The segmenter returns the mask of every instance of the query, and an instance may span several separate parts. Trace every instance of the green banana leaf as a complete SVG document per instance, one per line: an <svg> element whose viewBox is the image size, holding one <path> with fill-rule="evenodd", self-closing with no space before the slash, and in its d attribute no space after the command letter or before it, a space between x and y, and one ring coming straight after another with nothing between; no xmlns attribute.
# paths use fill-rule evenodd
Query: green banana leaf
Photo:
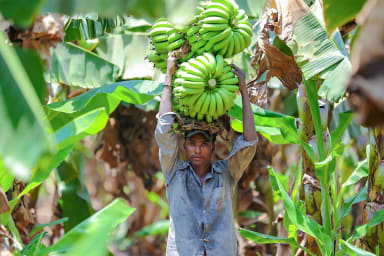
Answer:
<svg viewBox="0 0 384 256"><path fill-rule="evenodd" d="M0 155L0 185L3 191L6 192L11 188L14 180L14 176L11 174L9 172L6 168Z"/></svg>
<svg viewBox="0 0 384 256"><path fill-rule="evenodd" d="M294 247L297 247L302 249L310 255L316 255L298 243L297 243L293 237L286 238L278 237L273 236L256 232L240 228L239 231L240 234L247 239L257 243L260 244L277 244L275 243L284 244L288 244Z"/></svg>
<svg viewBox="0 0 384 256"><path fill-rule="evenodd" d="M341 239L339 239L339 244L340 244L342 249L344 253L347 253L347 255L354 256L375 256L375 254L369 252L359 248Z"/></svg>
<svg viewBox="0 0 384 256"><path fill-rule="evenodd" d="M91 52L71 43L62 43L51 49L51 54L52 56L50 69L45 74L46 81L57 84L62 83L71 86L76 86L84 88L95 88L115 82L118 76L119 71L119 67Z"/></svg>
<svg viewBox="0 0 384 256"><path fill-rule="evenodd" d="M49 133L50 129L49 125L44 118L44 113L38 96L35 91L31 79L36 76L28 75L28 71L34 72L33 66L37 67L41 66L41 62L36 55L28 55L26 66L31 66L29 70L24 70L22 62L17 55L15 49L6 43L6 37L4 32L0 31L0 120L2 120L2 126L0 134L0 154L5 166L11 174L26 182L31 176L31 171L37 164L43 168L49 162L49 158L54 154L56 146L52 137ZM43 80L38 80L34 82L40 82ZM45 87L40 85L39 88Z"/></svg>
<svg viewBox="0 0 384 256"><path fill-rule="evenodd" d="M295 118L291 116L284 115L279 113L266 110L256 106L252 104L252 109L254 116L255 124L259 131L265 133L267 138L271 139L273 143L277 143L282 142L285 144L290 143L299 144L299 139L296 126L295 125ZM229 115L239 120L242 120L242 107L241 98L237 96L234 107L229 111ZM234 124L234 129L242 132L242 124L240 127L240 123L236 121ZM275 128L273 129L263 129L265 128Z"/></svg>
<svg viewBox="0 0 384 256"><path fill-rule="evenodd" d="M344 133L350 124L353 118L353 113L350 111L345 111L347 112L343 112L339 113L339 124L335 129L331 131L331 134L330 138L331 144L330 151L332 151L336 148L337 144L341 141Z"/></svg>
<svg viewBox="0 0 384 256"><path fill-rule="evenodd" d="M41 12L49 12L62 13L67 15L88 13L95 12L103 16L111 17L115 17L117 15L122 15L126 14L131 15L138 17L152 18L154 19L166 16L165 7L165 1L151 0L114 0L113 2L106 0L83 0L79 1L57 0L46 0Z"/></svg>
<svg viewBox="0 0 384 256"><path fill-rule="evenodd" d="M108 255L108 251L106 247L107 240L111 231L119 224L126 220L134 211L135 209L128 206L124 200L120 199L116 199L111 203L73 228L67 233L56 243L46 248L40 249L37 256L54 255L64 255L79 256L83 255L102 256Z"/></svg>
<svg viewBox="0 0 384 256"><path fill-rule="evenodd" d="M324 10L323 11L327 30L330 35L334 30L355 18L358 13L359 13L366 2L366 0L324 0L323 3Z"/></svg>
<svg viewBox="0 0 384 256"><path fill-rule="evenodd" d="M119 34L103 36L99 38L99 43L95 50L100 57L105 59L119 67L120 71L118 75L121 79L125 80L137 78L151 78L154 74L153 64L146 60L145 59L149 52L150 48L150 44L148 38L145 34L135 33L130 33L128 34Z"/></svg>
<svg viewBox="0 0 384 256"><path fill-rule="evenodd" d="M268 168L272 189L275 191L279 191L283 200L284 205L286 213L286 216L288 216L291 223L301 230L315 238L319 248L323 255L330 255L328 251L332 249L333 242L329 235L325 234L324 228L308 216L304 214L300 208L294 204L284 187L280 181L278 176L274 170L270 166L269 170Z"/></svg>
<svg viewBox="0 0 384 256"><path fill-rule="evenodd" d="M41 247L43 247L44 246L40 243L43 238L48 232L44 231L45 232L42 232L33 237L33 238L23 249L20 253L22 255L34 256L37 255L38 252Z"/></svg>
<svg viewBox="0 0 384 256"><path fill-rule="evenodd" d="M351 237L348 238L347 242L350 242L360 238L364 237L369 229L370 228L376 226L380 224L384 221L384 209L377 211L372 218L368 223L354 228L354 231Z"/></svg>
<svg viewBox="0 0 384 256"><path fill-rule="evenodd" d="M345 93L345 86L351 70L349 58L343 48L345 48L343 44L339 39L339 32L337 32L332 39L328 37L328 35L320 20L315 15L311 10L297 22L294 33L294 42L296 43L290 46L296 57L296 60L301 68L305 79L308 80L320 76L324 81L319 91L321 96L326 96L328 100L334 102L339 100Z"/></svg>
<svg viewBox="0 0 384 256"><path fill-rule="evenodd" d="M44 2L44 0L2 0L0 6L0 12L5 19L11 20L17 25L26 28L30 25L40 9Z"/></svg>
<svg viewBox="0 0 384 256"><path fill-rule="evenodd" d="M67 232L75 226L93 214L94 211L91 204L89 195L83 179L84 173L84 166L78 166L72 161L68 162L64 160L58 167L55 172L55 176L57 180L57 183L61 196L58 202L60 207L62 211L62 216L69 218L64 224L65 231ZM75 155L80 153L75 151Z"/></svg>
<svg viewBox="0 0 384 256"><path fill-rule="evenodd" d="M169 226L169 220L165 219L166 220L161 220L153 223L149 225L144 227L135 233L136 238L137 237L140 237L156 235L164 235L168 232Z"/></svg>

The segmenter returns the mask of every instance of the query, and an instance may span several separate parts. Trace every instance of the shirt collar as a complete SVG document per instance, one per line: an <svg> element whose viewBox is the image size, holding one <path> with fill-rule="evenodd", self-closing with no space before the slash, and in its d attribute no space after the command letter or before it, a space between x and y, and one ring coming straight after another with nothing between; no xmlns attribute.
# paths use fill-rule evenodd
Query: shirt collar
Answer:
<svg viewBox="0 0 384 256"><path fill-rule="evenodd" d="M188 168L189 167L193 168L191 167L193 166L191 166L189 161L182 161L179 165L179 170L184 170ZM217 173L223 173L223 170L221 168L220 169L216 163L212 163L212 170Z"/></svg>

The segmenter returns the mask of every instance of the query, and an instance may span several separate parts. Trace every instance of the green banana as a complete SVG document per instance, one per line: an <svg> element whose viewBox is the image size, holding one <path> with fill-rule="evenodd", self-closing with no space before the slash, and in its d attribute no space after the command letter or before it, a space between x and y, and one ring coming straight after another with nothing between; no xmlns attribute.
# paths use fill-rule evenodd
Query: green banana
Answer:
<svg viewBox="0 0 384 256"><path fill-rule="evenodd" d="M209 116L213 116L216 110L216 99L214 94L212 93L210 93L210 99L208 113ZM206 120L209 122L211 121Z"/></svg>
<svg viewBox="0 0 384 256"><path fill-rule="evenodd" d="M199 25L207 23L210 24L228 24L228 19L216 16L212 16L204 18L199 21Z"/></svg>
<svg viewBox="0 0 384 256"><path fill-rule="evenodd" d="M183 79L185 80L181 83L182 86L186 88L197 89L204 89L205 85L205 82L201 81L191 81L187 80Z"/></svg>
<svg viewBox="0 0 384 256"><path fill-rule="evenodd" d="M230 17L228 13L224 10L214 6L209 6L211 7L205 10L205 11L201 13L200 18L203 19L208 17L212 17L212 16L224 18L228 20Z"/></svg>
<svg viewBox="0 0 384 256"><path fill-rule="evenodd" d="M210 62L209 64L207 58L203 57L205 56L199 55L201 56L197 56L195 59L201 63L204 67L206 70L208 75L210 75L212 70L210 67Z"/></svg>
<svg viewBox="0 0 384 256"><path fill-rule="evenodd" d="M192 44L191 49L192 51L196 51L202 47L206 44L206 41L205 40L202 40L198 41Z"/></svg>
<svg viewBox="0 0 384 256"><path fill-rule="evenodd" d="M220 85L231 85L238 84L239 82L237 77L232 77L234 78L230 78L225 80L220 81Z"/></svg>
<svg viewBox="0 0 384 256"><path fill-rule="evenodd" d="M226 58L229 58L233 56L234 44L234 40L233 36L232 36L225 55Z"/></svg>
<svg viewBox="0 0 384 256"><path fill-rule="evenodd" d="M198 120L202 120L204 116L205 115L207 114L210 101L210 92L206 92L208 93L204 93L207 95L202 105L197 117Z"/></svg>
<svg viewBox="0 0 384 256"><path fill-rule="evenodd" d="M159 69L162 69L167 67L167 62L165 61L161 62L158 62L154 63L155 67Z"/></svg>
<svg viewBox="0 0 384 256"><path fill-rule="evenodd" d="M237 28L238 27L240 29L242 29L247 32L247 33L251 38L252 36L252 32L253 34L252 29L253 28L245 24L238 24Z"/></svg>
<svg viewBox="0 0 384 256"><path fill-rule="evenodd" d="M195 94L193 95L188 95L184 98L183 99L184 104L188 106L193 106L197 100L198 100L201 95L202 94Z"/></svg>
<svg viewBox="0 0 384 256"><path fill-rule="evenodd" d="M217 113L219 116L224 114L225 113L224 104L220 94L216 91L219 89L215 89L212 93L214 94L216 101L216 107Z"/></svg>
<svg viewBox="0 0 384 256"><path fill-rule="evenodd" d="M205 57L207 61L206 60L208 70L210 74L215 74L216 68L216 60L212 53L206 52L203 56Z"/></svg>
<svg viewBox="0 0 384 256"><path fill-rule="evenodd" d="M157 52L158 51L160 53L166 52L167 50L168 45L168 41L160 43L154 43L154 46Z"/></svg>
<svg viewBox="0 0 384 256"><path fill-rule="evenodd" d="M237 28L236 31L237 33L241 34L241 36L245 42L245 48L247 48L251 43L251 38L247 32L245 30Z"/></svg>
<svg viewBox="0 0 384 256"><path fill-rule="evenodd" d="M191 45L201 39L201 38L198 34L194 34L196 35L193 35L190 37L188 39L189 44Z"/></svg>
<svg viewBox="0 0 384 256"><path fill-rule="evenodd" d="M194 94L196 94L204 92L204 88L188 88L181 86L174 88L174 91L179 93L183 95Z"/></svg>
<svg viewBox="0 0 384 256"><path fill-rule="evenodd" d="M190 37L198 32L200 28L199 26L192 26L187 32L187 37Z"/></svg>
<svg viewBox="0 0 384 256"><path fill-rule="evenodd" d="M160 55L155 52L148 54L146 58L150 61L152 62L156 62L162 60Z"/></svg>
<svg viewBox="0 0 384 256"><path fill-rule="evenodd" d="M231 72L228 72L224 73L219 76L218 75L218 80L220 84L221 82L222 81L226 81L224 80L230 79L236 76L235 75L234 73L230 71Z"/></svg>
<svg viewBox="0 0 384 256"><path fill-rule="evenodd" d="M208 41L212 42L210 43L216 44L216 43L221 41L230 36L232 31L233 30L229 27L226 28L226 29L219 33L218 33Z"/></svg>
<svg viewBox="0 0 384 256"><path fill-rule="evenodd" d="M229 19L230 17L231 16L229 12L231 11L226 5L217 1L212 1L206 8L206 10L212 10L210 9L220 10L224 11L228 16Z"/></svg>
<svg viewBox="0 0 384 256"><path fill-rule="evenodd" d="M163 41L168 41L168 37L167 34L160 34L155 36L151 39L154 43L165 42Z"/></svg>
<svg viewBox="0 0 384 256"><path fill-rule="evenodd" d="M217 35L218 32L212 31L210 32L205 33L201 35L200 34L201 38L202 38L207 41L208 41L213 37L216 35Z"/></svg>
<svg viewBox="0 0 384 256"><path fill-rule="evenodd" d="M215 76L218 77L222 74L222 72L224 64L224 60L222 56L220 55L216 55L216 65Z"/></svg>
<svg viewBox="0 0 384 256"><path fill-rule="evenodd" d="M200 112L202 106L206 99L207 95L206 93L202 93L200 97L193 106L190 114L190 115L193 119L199 111Z"/></svg>
<svg viewBox="0 0 384 256"><path fill-rule="evenodd" d="M231 100L228 96L225 89L219 88L218 87L217 92L221 97L220 97L222 100L224 108L224 113L228 111L230 109L231 105Z"/></svg>
<svg viewBox="0 0 384 256"><path fill-rule="evenodd" d="M202 71L192 66L188 63L185 64L187 64L184 68L185 71L193 75L198 76L202 78L205 78L206 76Z"/></svg>
<svg viewBox="0 0 384 256"><path fill-rule="evenodd" d="M185 42L185 39L184 38L180 38L180 39L168 45L167 50L170 52L181 47Z"/></svg>
<svg viewBox="0 0 384 256"><path fill-rule="evenodd" d="M220 85L220 88L223 88L229 90L227 91L235 92L239 91L239 87L236 85Z"/></svg>
<svg viewBox="0 0 384 256"><path fill-rule="evenodd" d="M175 33L171 33L168 37L168 42L171 43L172 43L182 38L183 38L183 34L179 32L173 32Z"/></svg>
<svg viewBox="0 0 384 256"><path fill-rule="evenodd" d="M190 65L199 70L204 74L204 77L207 77L208 75L208 73L207 68L199 61L195 59L197 58L192 58L194 59L189 60Z"/></svg>
<svg viewBox="0 0 384 256"><path fill-rule="evenodd" d="M222 41L218 43L214 46L214 50L220 54L220 55L224 56L230 43L232 36L233 33L231 33L231 35L226 38Z"/></svg>
<svg viewBox="0 0 384 256"><path fill-rule="evenodd" d="M165 27L157 27L153 29L152 29L149 34L151 38L152 38L157 35L163 34L167 34L167 32L169 29Z"/></svg>
<svg viewBox="0 0 384 256"><path fill-rule="evenodd" d="M206 31L221 31L225 29L230 25L226 24L211 24L205 23L201 25L200 34L201 32L202 34L202 29L204 29L206 30L203 30L203 32Z"/></svg>
<svg viewBox="0 0 384 256"><path fill-rule="evenodd" d="M196 82L202 83L204 87L204 85L205 79L199 76L194 75L186 72L184 71L181 75L181 79L182 77L185 81Z"/></svg>
<svg viewBox="0 0 384 256"><path fill-rule="evenodd" d="M241 46L240 43L238 36L237 32L236 34L235 32L233 36L234 40L234 48L233 55L235 55L241 51L242 50L240 46Z"/></svg>

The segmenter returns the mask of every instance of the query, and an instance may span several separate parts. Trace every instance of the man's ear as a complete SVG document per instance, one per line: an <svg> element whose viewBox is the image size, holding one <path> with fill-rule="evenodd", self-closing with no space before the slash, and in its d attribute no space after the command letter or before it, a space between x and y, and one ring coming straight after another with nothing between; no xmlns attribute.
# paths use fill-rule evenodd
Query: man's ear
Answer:
<svg viewBox="0 0 384 256"><path fill-rule="evenodd" d="M215 144L216 143L212 142L212 152L216 151L215 150Z"/></svg>

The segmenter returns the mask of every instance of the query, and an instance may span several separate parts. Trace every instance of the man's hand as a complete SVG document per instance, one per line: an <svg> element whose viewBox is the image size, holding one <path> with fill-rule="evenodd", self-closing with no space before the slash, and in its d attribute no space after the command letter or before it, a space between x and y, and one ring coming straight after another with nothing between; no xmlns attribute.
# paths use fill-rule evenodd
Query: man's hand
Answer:
<svg viewBox="0 0 384 256"><path fill-rule="evenodd" d="M246 86L245 75L245 74L240 68L233 64L231 64L232 69L234 73L238 76L239 84L239 89L242 97L243 115L243 135L245 140L248 141L252 141L256 139L257 137L255 127L254 119L250 103L250 101Z"/></svg>
<svg viewBox="0 0 384 256"><path fill-rule="evenodd" d="M175 55L175 54L172 53L169 57L168 55L167 62L167 75L173 76L176 70L176 63L177 59Z"/></svg>
<svg viewBox="0 0 384 256"><path fill-rule="evenodd" d="M232 71L237 75L239 82L239 88L240 92L246 91L245 73L240 68L233 64L230 64L231 68L232 66Z"/></svg>

